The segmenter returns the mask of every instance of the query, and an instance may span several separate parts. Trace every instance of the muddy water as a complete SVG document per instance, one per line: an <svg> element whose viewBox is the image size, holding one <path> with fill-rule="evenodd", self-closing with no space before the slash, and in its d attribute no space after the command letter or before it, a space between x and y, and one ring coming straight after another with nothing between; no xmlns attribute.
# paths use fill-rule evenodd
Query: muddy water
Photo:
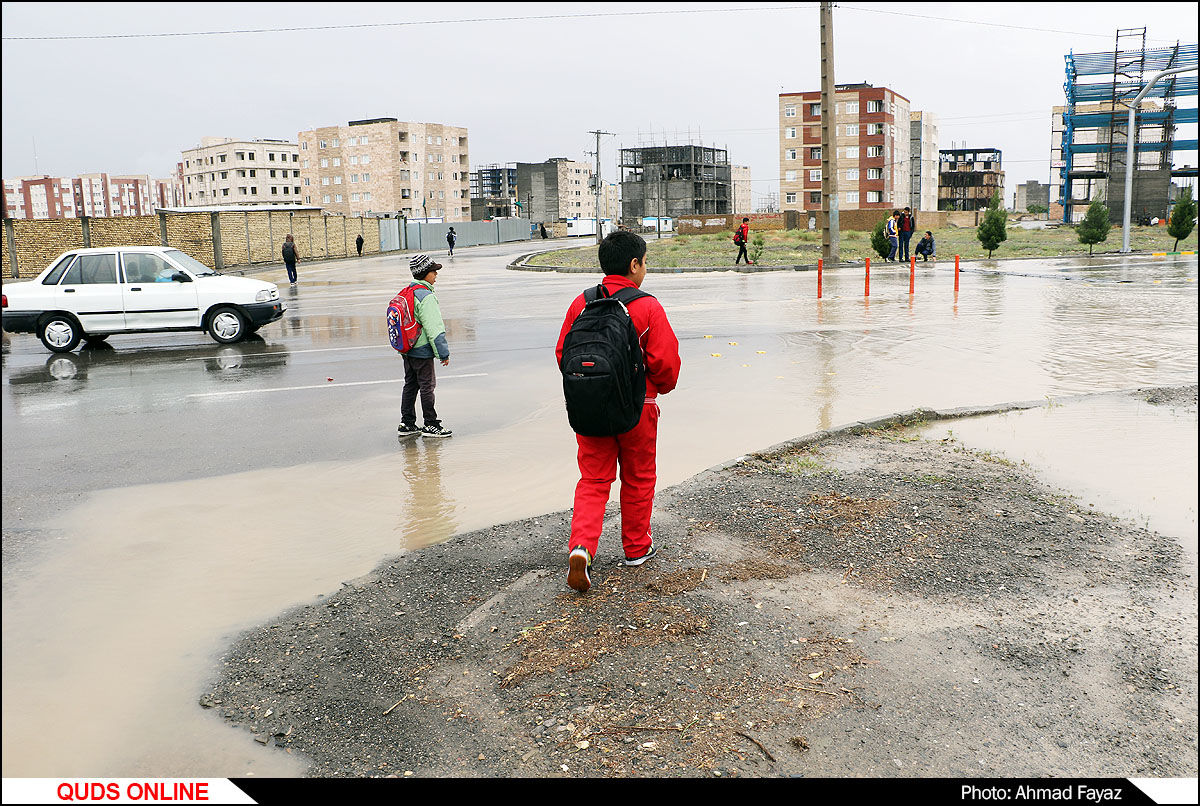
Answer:
<svg viewBox="0 0 1200 806"><path fill-rule="evenodd" d="M941 439L949 434L968 447L995 452L1014 461L1026 461L1047 483L1071 490L1084 504L1179 540L1189 558L1193 579L1197 569L1197 418L1195 410L1174 409L1127 396L1104 396L1000 415L934 423L923 432L927 439Z"/></svg>
<svg viewBox="0 0 1200 806"><path fill-rule="evenodd" d="M526 275L465 262L437 286L459 356L455 372L489 374L439 385L439 411L457 433L451 441L403 443L353 460L315 463L104 491L43 524L62 534L62 547L4 586L4 775L289 775L302 773L302 764L225 727L194 704L217 654L238 631L328 592L397 552L489 524L568 507L575 479L574 446L562 409L559 381L549 357L567 299L588 282L579 275ZM662 300L681 339L684 367L679 389L661 400L659 485L674 484L715 463L809 431L915 406L949 407L1109 389L1196 382L1196 262L1129 260L1022 262L1019 271L965 273L957 297L949 270L920 268L917 296L909 298L907 271L874 269L867 300L859 272L828 272L819 302L812 273L651 275L646 288ZM378 332L377 297L357 290L385 278L333 279L339 329L355 337ZM309 297L312 317L298 316L279 334L336 350L327 319ZM274 392L270 399L211 397L200 404L238 421L250 406L285 406ZM367 397L333 391L327 415L332 423ZM497 306L496 297L519 293L520 306Z"/></svg>

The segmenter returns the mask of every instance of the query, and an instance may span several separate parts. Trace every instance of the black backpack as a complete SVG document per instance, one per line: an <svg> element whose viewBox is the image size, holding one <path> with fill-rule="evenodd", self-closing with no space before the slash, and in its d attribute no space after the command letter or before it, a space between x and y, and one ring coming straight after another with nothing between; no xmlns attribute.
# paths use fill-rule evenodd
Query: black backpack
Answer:
<svg viewBox="0 0 1200 806"><path fill-rule="evenodd" d="M294 244L290 242L284 242L282 250L283 256L285 260L295 260L296 252Z"/></svg>
<svg viewBox="0 0 1200 806"><path fill-rule="evenodd" d="M569 422L574 432L586 436L613 436L632 430L639 422L645 400L645 369L638 334L626 307L636 299L652 296L635 288L623 288L610 295L604 285L584 291L585 306L565 336L560 367Z"/></svg>

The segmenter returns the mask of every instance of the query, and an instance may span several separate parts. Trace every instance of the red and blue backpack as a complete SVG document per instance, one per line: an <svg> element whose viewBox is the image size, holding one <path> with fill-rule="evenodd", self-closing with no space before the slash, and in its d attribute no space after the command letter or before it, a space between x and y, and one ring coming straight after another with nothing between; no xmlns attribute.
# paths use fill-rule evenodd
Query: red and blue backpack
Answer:
<svg viewBox="0 0 1200 806"><path fill-rule="evenodd" d="M387 311L387 329L390 342L394 349L402 353L410 351L420 337L422 329L416 318L415 311L416 306L415 291L420 285L414 282L402 290L390 301Z"/></svg>

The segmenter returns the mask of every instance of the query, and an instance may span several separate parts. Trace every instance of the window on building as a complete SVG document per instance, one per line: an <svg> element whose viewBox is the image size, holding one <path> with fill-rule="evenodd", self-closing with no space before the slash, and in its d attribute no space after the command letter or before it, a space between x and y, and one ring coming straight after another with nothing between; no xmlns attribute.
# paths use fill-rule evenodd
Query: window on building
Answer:
<svg viewBox="0 0 1200 806"><path fill-rule="evenodd" d="M297 186L293 188L293 194L298 196L301 192L301 188Z"/></svg>
<svg viewBox="0 0 1200 806"><path fill-rule="evenodd" d="M253 152L248 152L247 155L247 159L251 161L255 161L255 153Z"/></svg>
<svg viewBox="0 0 1200 806"><path fill-rule="evenodd" d="M218 154L218 160L221 164L222 163L226 162L226 156L228 156L224 154L220 154L219 156Z"/></svg>
<svg viewBox="0 0 1200 806"><path fill-rule="evenodd" d="M357 193L352 193L350 197L350 202L355 202L359 201L359 194Z"/></svg>
<svg viewBox="0 0 1200 806"><path fill-rule="evenodd" d="M859 169L855 168L845 170L845 177L847 180L854 181L859 180Z"/></svg>
<svg viewBox="0 0 1200 806"><path fill-rule="evenodd" d="M340 203L343 201L343 196L340 194L335 194L335 202Z"/></svg>
<svg viewBox="0 0 1200 806"><path fill-rule="evenodd" d="M797 173L795 170L786 170L785 173L785 181L795 181Z"/></svg>
<svg viewBox="0 0 1200 806"><path fill-rule="evenodd" d="M883 178L882 173L882 169L878 168L868 168L867 173L867 180L877 180Z"/></svg>
<svg viewBox="0 0 1200 806"><path fill-rule="evenodd" d="M370 156L368 155L363 155L361 158L361 164L365 165L370 164Z"/></svg>
<svg viewBox="0 0 1200 806"><path fill-rule="evenodd" d="M787 127L785 130L785 137L791 139L797 137L797 127Z"/></svg>
<svg viewBox="0 0 1200 806"><path fill-rule="evenodd" d="M272 168L269 172L270 178L276 178L276 170Z"/></svg>
<svg viewBox="0 0 1200 806"><path fill-rule="evenodd" d="M341 159L339 158L333 158L332 162L332 166L335 167L340 167L341 165Z"/></svg>
<svg viewBox="0 0 1200 806"><path fill-rule="evenodd" d="M845 127L845 136L859 136L859 124L847 124Z"/></svg>
<svg viewBox="0 0 1200 806"><path fill-rule="evenodd" d="M867 203L881 203L883 200L883 196L881 191L867 191Z"/></svg>
<svg viewBox="0 0 1200 806"><path fill-rule="evenodd" d="M822 178L822 173L821 169L813 169L808 171L809 181L820 181Z"/></svg>
<svg viewBox="0 0 1200 806"><path fill-rule="evenodd" d="M793 204L796 202L796 198L797 194L793 192L788 192L790 193L785 193L785 204Z"/></svg>
<svg viewBox="0 0 1200 806"><path fill-rule="evenodd" d="M359 175L357 174L351 174L350 178L350 182L353 183L357 183L359 180Z"/></svg>
<svg viewBox="0 0 1200 806"><path fill-rule="evenodd" d="M239 195L247 195L247 188L245 187L238 187Z"/></svg>
<svg viewBox="0 0 1200 806"><path fill-rule="evenodd" d="M361 181L366 182L370 181L370 173L363 173L361 176Z"/></svg>
<svg viewBox="0 0 1200 806"><path fill-rule="evenodd" d="M323 195L322 199L324 204L325 202L326 204L330 202L330 196L328 195Z"/></svg>
<svg viewBox="0 0 1200 806"><path fill-rule="evenodd" d="M268 158L268 161L275 161L276 157L276 154L272 152L268 152L267 154Z"/></svg>
<svg viewBox="0 0 1200 806"><path fill-rule="evenodd" d="M368 137L364 135L359 138L359 144L364 145L368 144Z"/></svg>
<svg viewBox="0 0 1200 806"><path fill-rule="evenodd" d="M819 103L809 103L808 106L808 115L811 117L821 117L821 107Z"/></svg>
<svg viewBox="0 0 1200 806"><path fill-rule="evenodd" d="M272 195L278 195L278 190L276 186L271 186L270 191Z"/></svg>
<svg viewBox="0 0 1200 806"><path fill-rule="evenodd" d="M868 123L866 133L868 136L873 135L878 135L883 133L883 123Z"/></svg>
<svg viewBox="0 0 1200 806"><path fill-rule="evenodd" d="M302 167L306 169L310 168L309 160L305 159L303 163Z"/></svg>
<svg viewBox="0 0 1200 806"><path fill-rule="evenodd" d="M342 177L340 176L335 176L333 179L333 184L336 185L340 185L342 182Z"/></svg>
<svg viewBox="0 0 1200 806"><path fill-rule="evenodd" d="M855 115L859 114L859 101L851 101L846 103L846 107L845 107L847 115Z"/></svg>
<svg viewBox="0 0 1200 806"><path fill-rule="evenodd" d="M859 191L848 191L846 194L846 201L847 205L857 205L859 202Z"/></svg>
<svg viewBox="0 0 1200 806"><path fill-rule="evenodd" d="M363 195L363 200L366 201L370 201L371 199L371 195L373 195L369 192L365 192Z"/></svg>
<svg viewBox="0 0 1200 806"><path fill-rule="evenodd" d="M340 146L339 141L337 138L333 138L331 142L331 147L336 148Z"/></svg>
<svg viewBox="0 0 1200 806"><path fill-rule="evenodd" d="M320 167L323 168L327 168L329 163L328 164L328 159L322 158L320 161Z"/></svg>
<svg viewBox="0 0 1200 806"><path fill-rule="evenodd" d="M821 159L821 147L811 147L809 150L809 159Z"/></svg>
<svg viewBox="0 0 1200 806"><path fill-rule="evenodd" d="M257 195L258 190L257 186L252 186L251 185L250 190L251 195Z"/></svg>
<svg viewBox="0 0 1200 806"><path fill-rule="evenodd" d="M427 144L431 144L433 143L433 139L431 135L427 135Z"/></svg>
<svg viewBox="0 0 1200 806"><path fill-rule="evenodd" d="M869 100L867 103L867 113L879 113L883 111L883 100Z"/></svg>
<svg viewBox="0 0 1200 806"><path fill-rule="evenodd" d="M323 140L319 140L319 148L323 149L327 147L327 141ZM325 200L328 201L328 199Z"/></svg>
<svg viewBox="0 0 1200 806"><path fill-rule="evenodd" d="M250 169L249 172L249 176L252 178L256 177L256 169Z"/></svg>
<svg viewBox="0 0 1200 806"><path fill-rule="evenodd" d="M351 146L357 145L357 138L353 137L347 140L346 145Z"/></svg>
<svg viewBox="0 0 1200 806"><path fill-rule="evenodd" d="M882 157L884 154L884 150L883 146L867 146L866 156L869 158L874 157Z"/></svg>
<svg viewBox="0 0 1200 806"><path fill-rule="evenodd" d="M789 149L785 152L787 160L793 160L797 159L797 149Z"/></svg>
<svg viewBox="0 0 1200 806"><path fill-rule="evenodd" d="M308 150L308 143L307 141L300 143L300 148L303 150Z"/></svg>
<svg viewBox="0 0 1200 806"><path fill-rule="evenodd" d="M856 146L852 147L847 147L844 149L845 157L851 159L857 159L859 155L859 148Z"/></svg>
<svg viewBox="0 0 1200 806"><path fill-rule="evenodd" d="M228 172L223 170L220 174L221 178L224 179L228 178Z"/></svg>
<svg viewBox="0 0 1200 806"><path fill-rule="evenodd" d="M294 178L295 177L299 177L301 175L300 174L299 170L293 170L292 174ZM286 178L287 173L288 172L284 171L284 175Z"/></svg>
<svg viewBox="0 0 1200 806"><path fill-rule="evenodd" d="M819 206L821 205L821 192L815 191L809 193L809 199L810 205Z"/></svg>
<svg viewBox="0 0 1200 806"><path fill-rule="evenodd" d="M796 105L785 105L784 110L784 117L796 117Z"/></svg>
<svg viewBox="0 0 1200 806"><path fill-rule="evenodd" d="M292 159L292 162L298 162L299 158L298 153L297 154L293 154L291 155Z"/></svg>

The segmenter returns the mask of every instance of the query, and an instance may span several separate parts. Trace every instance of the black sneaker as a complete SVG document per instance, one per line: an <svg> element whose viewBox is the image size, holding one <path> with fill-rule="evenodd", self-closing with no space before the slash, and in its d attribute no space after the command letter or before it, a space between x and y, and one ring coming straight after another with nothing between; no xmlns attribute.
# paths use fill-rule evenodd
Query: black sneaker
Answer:
<svg viewBox="0 0 1200 806"><path fill-rule="evenodd" d="M590 587L590 576L589 569L592 559L588 551L581 545L572 550L569 556L569 568L567 580L568 586L581 593L585 593Z"/></svg>
<svg viewBox="0 0 1200 806"><path fill-rule="evenodd" d="M398 426L398 437L407 437L414 436L422 432L415 424L403 424L403 423Z"/></svg>
<svg viewBox="0 0 1200 806"><path fill-rule="evenodd" d="M630 558L626 557L622 562L623 565L628 566L636 566L640 565L649 559L655 556L657 552L657 548L652 542L649 549L641 557L635 558Z"/></svg>
<svg viewBox="0 0 1200 806"><path fill-rule="evenodd" d="M422 428L420 432L422 437L443 438L452 436L452 431L441 426L433 426L427 425Z"/></svg>

